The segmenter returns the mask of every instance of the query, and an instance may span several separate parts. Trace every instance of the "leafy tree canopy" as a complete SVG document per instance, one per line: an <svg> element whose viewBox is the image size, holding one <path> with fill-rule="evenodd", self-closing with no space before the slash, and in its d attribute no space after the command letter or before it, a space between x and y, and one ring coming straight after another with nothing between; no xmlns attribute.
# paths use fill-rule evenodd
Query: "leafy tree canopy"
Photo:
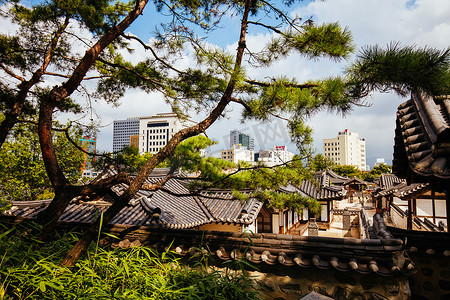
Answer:
<svg viewBox="0 0 450 300"><path fill-rule="evenodd" d="M55 196L52 186L45 169L36 132L36 124L21 123L14 128L8 139L0 150L0 200L6 201L17 200L28 200L51 199ZM72 183L76 183L80 177L81 171L81 166L84 160L83 154L74 147L67 139L64 132L57 132L54 138L55 149L62 169L67 177ZM81 136L78 130L73 129L69 131L73 140L77 141Z"/></svg>
<svg viewBox="0 0 450 300"><path fill-rule="evenodd" d="M313 171L318 171L330 169L334 166L334 163L330 158L326 157L322 154L317 154L309 160L309 168Z"/></svg>
<svg viewBox="0 0 450 300"><path fill-rule="evenodd" d="M403 46L397 42L393 42L384 49L377 45L373 46L369 46L361 50L355 62L347 69L348 81L348 91L349 95L359 98L364 97L375 91L387 91L392 90L405 97L408 93L420 90L433 96L440 95L446 95L450 93L450 47L444 50L440 50L428 47L419 48L415 46Z"/></svg>
<svg viewBox="0 0 450 300"><path fill-rule="evenodd" d="M360 170L356 167L351 165L334 165L333 167L333 171L339 175L344 176L351 178L360 174Z"/></svg>
<svg viewBox="0 0 450 300"><path fill-rule="evenodd" d="M346 114L354 105L361 105L361 97L374 89L398 87L390 82L398 81L401 87L414 88L415 82L391 75L392 69L383 77L367 76L364 66L371 61L362 57L345 75L315 80L298 80L273 74L263 78L251 78L249 68L266 67L292 53L308 59L327 58L334 60L345 59L353 51L352 38L347 29L336 23L316 24L310 20L291 18L287 8L296 1L241 0L153 1L157 9L142 17L149 0L128 1L49 0L31 7L17 1L2 8L2 15L20 27L16 34L0 36L0 108L5 117L0 124L0 146L4 145L7 135L22 119L37 119L40 147L48 177L55 191L54 200L39 217L40 222L57 219L75 196L93 194L114 196L111 187L120 182L129 181L129 187L104 214L104 222L108 223L135 194L155 167L175 154L177 145L187 138L200 134L225 115L232 102L242 105L244 119L267 121L274 117L285 119L292 139L301 150L309 150L312 129L306 124L308 118L320 111L325 110ZM90 112L92 100L116 102L130 88L161 93L180 117L187 117L191 111L202 111L206 117L196 125L182 130L173 136L161 151L150 157L132 180L121 172L112 179L102 179L80 186L71 183L56 153L54 123L55 114L71 111L76 114ZM209 44L205 35L210 34L226 13L239 16L240 24L236 51L232 53ZM149 42L127 33L129 26L138 18L153 18L155 13L168 15L167 22L158 26ZM245 170L241 168L241 181L250 183L250 176L259 181L259 176L274 177L273 182L267 181L267 188L256 189L270 198L276 183L283 184L287 182L281 175L291 175L292 169L272 170ZM416 61L426 61L425 67L434 69L423 80L438 80L433 74L448 74L448 51L434 55L432 51L425 51ZM273 39L261 50L248 43L246 35L256 27L273 33ZM70 253L62 264L71 264L95 236L99 224L94 224L74 249L77 253ZM139 62L126 61L124 51L131 51L131 40L148 51L148 56ZM412 74L421 68L401 69L409 61L404 60L394 71L398 74ZM187 53L197 64L186 68L179 61ZM369 74L382 73L386 60L376 64ZM221 180L233 185L233 175ZM89 34L89 38L80 35L80 28ZM213 168L210 162L198 168ZM424 58L437 56L430 61ZM420 86L426 90L427 83ZM86 103L79 101L82 96Z"/></svg>

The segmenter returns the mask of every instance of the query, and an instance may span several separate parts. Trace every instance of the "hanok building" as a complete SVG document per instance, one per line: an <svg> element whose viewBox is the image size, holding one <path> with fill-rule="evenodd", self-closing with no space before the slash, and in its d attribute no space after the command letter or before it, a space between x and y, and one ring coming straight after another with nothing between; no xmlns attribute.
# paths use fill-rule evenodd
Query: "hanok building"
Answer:
<svg viewBox="0 0 450 300"><path fill-rule="evenodd" d="M408 201L408 212L409 216L408 229L412 229L412 220L416 217L427 215L437 222L442 222L446 227L450 222L450 197L448 189L450 185L450 97L431 97L421 93L413 93L410 99L399 106L397 113L393 167L393 172L398 176L406 179L409 185L417 183L428 183L429 187L404 194L403 198Z"/></svg>
<svg viewBox="0 0 450 300"><path fill-rule="evenodd" d="M395 226L387 226L386 229L391 232L394 238L402 238L405 242L405 249L415 265L418 271L410 280L412 288L412 297L420 299L450 299L450 277L448 272L450 263L450 237L448 231L448 226L450 222L450 198L449 194L450 178L450 100L448 96L440 97L431 97L422 93L413 93L410 100L403 103L398 107L396 123L393 168L393 172L398 176L406 179L408 185L398 186L393 194L393 198L399 198L398 205L394 202L388 214Z"/></svg>
<svg viewBox="0 0 450 300"><path fill-rule="evenodd" d="M409 258L403 255L403 240L394 238L386 229L382 217L374 218L374 227L370 234L365 234L360 238L338 238L311 234L311 228L307 226L308 236L300 233L306 225L315 224L309 218L316 217L319 223L328 223L333 217L333 203L344 197L345 190L338 186L323 187L307 180L299 188L285 187L286 192L298 192L314 197L322 203L323 215L317 216L296 213L288 210L278 211L253 198L244 202L233 200L232 192L220 190L209 190L197 195L190 195L186 186L187 182L181 173L165 182L164 189L153 192L141 190L129 203L103 230L120 238L120 242L113 242L110 246L127 248L131 245L147 245L164 251L169 248L181 256L195 255L195 249L202 245L220 267L220 261L247 259L250 264L258 266L258 271L251 271L257 282L263 289L266 300L281 297L285 299L297 299L312 291L339 299L349 294L362 299L403 299L411 296L407 279L414 271L414 266ZM112 203L103 200L84 203L74 199L60 218L60 225L88 226L100 212L105 211ZM12 208L4 214L12 218L33 218L48 205L49 201L14 202ZM146 183L155 183L167 175L167 170L154 170ZM127 185L122 184L113 188L117 194L121 194ZM100 244L106 243L109 238L104 236ZM330 178L319 177L324 182L330 182ZM360 224L368 224L367 220L361 220ZM175 199L173 194L184 195Z"/></svg>

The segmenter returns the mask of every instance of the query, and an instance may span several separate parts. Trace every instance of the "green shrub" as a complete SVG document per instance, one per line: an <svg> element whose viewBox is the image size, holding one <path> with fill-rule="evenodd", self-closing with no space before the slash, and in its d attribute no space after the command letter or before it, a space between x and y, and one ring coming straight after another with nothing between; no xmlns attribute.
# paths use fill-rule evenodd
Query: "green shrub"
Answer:
<svg viewBox="0 0 450 300"><path fill-rule="evenodd" d="M73 232L66 232L53 241L43 244L35 239L31 229L16 225L13 229L0 226L0 296L0 300L7 299L258 299L258 293L251 278L240 272L224 272L208 269L203 262L202 267L190 268L182 264L177 256L169 251L161 253L146 247L137 247L126 250L107 250L97 247L93 244L86 255L82 257L72 269L61 268L57 265L77 238L77 234Z"/></svg>

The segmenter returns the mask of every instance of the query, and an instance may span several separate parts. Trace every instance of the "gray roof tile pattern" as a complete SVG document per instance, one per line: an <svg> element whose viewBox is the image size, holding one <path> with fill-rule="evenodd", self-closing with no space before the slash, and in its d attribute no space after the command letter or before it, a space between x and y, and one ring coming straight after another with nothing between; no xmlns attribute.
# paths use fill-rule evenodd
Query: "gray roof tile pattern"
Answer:
<svg viewBox="0 0 450 300"><path fill-rule="evenodd" d="M390 188L401 183L405 183L407 182L403 179L398 178L395 174L381 174L380 178L379 179L378 184L380 188L385 189Z"/></svg>
<svg viewBox="0 0 450 300"><path fill-rule="evenodd" d="M368 185L368 182L365 181L359 178L355 177L351 178L347 180L342 184L344 185L348 185L353 183L354 184L364 185Z"/></svg>
<svg viewBox="0 0 450 300"><path fill-rule="evenodd" d="M343 187L339 186L325 186L319 187L315 182L308 180L304 180L301 185L296 188L304 194L312 198L319 200L339 200L346 195L347 191Z"/></svg>
<svg viewBox="0 0 450 300"><path fill-rule="evenodd" d="M427 177L433 180L445 179L450 180L450 101L450 96L432 98L424 94L412 93L411 99L401 104L398 108L397 115L394 152L393 171L401 177L406 177L408 169L422 177Z"/></svg>
<svg viewBox="0 0 450 300"><path fill-rule="evenodd" d="M145 226L130 234L132 239L137 239L145 245L151 246L165 250L168 246L181 256L196 255L193 247L197 247L200 243L204 245L209 254L223 260L238 260L245 257L259 268L275 266L294 268L309 268L330 269L345 272L352 271L364 274L375 273L384 276L390 276L398 274L411 274L414 270L414 266L409 258L405 257L404 263L397 264L398 260L393 259L394 253L400 253L404 246L402 240L393 238L388 233L384 233L384 237L380 239L369 239L363 240L348 238L314 237L306 236L295 236L279 234L272 234L234 233L228 232L170 229ZM119 225L112 228L110 232L117 235L128 227ZM378 227L384 232L384 225L381 220Z"/></svg>
<svg viewBox="0 0 450 300"><path fill-rule="evenodd" d="M222 222L251 223L257 216L264 203L254 198L251 198L246 201L242 202L238 200L233 200L233 194L229 191L208 191L197 197L210 213L213 218ZM244 210L247 214L242 214Z"/></svg>
<svg viewBox="0 0 450 300"><path fill-rule="evenodd" d="M430 189L430 185L427 183L416 183L406 186L400 187L394 194L396 197L403 198L415 193L422 192L426 191Z"/></svg>
<svg viewBox="0 0 450 300"><path fill-rule="evenodd" d="M254 221L263 205L262 201L252 198L244 202L234 199L231 191L213 191L205 192L199 196L191 195L186 186L186 180L175 178L171 178L164 184L164 188L174 193L184 195L178 197L170 194L163 190L158 190L154 192L144 190L140 190L130 202L128 206L122 209L110 223L113 224L144 225L149 223L156 207L162 210L157 221L159 225L171 228L192 228L214 222L220 222L240 224L249 224ZM103 201L98 201L79 203L74 199L68 206L60 218L60 221L84 223L90 223L110 206L111 202ZM13 201L13 208L6 214L27 218L35 218L38 212L46 208L51 200L25 202ZM168 169L157 169L147 178L146 183L157 183L168 173ZM113 189L119 196L127 188L127 184L118 184ZM109 171L110 176L116 171Z"/></svg>
<svg viewBox="0 0 450 300"><path fill-rule="evenodd" d="M437 256L446 256L450 256L450 235L446 232L420 231L414 230L410 230L387 226L387 230L396 238L401 238L407 240L406 246L409 252L414 253L418 252L426 254L425 253L429 255L433 253Z"/></svg>
<svg viewBox="0 0 450 300"><path fill-rule="evenodd" d="M348 177L338 175L338 174L331 170L327 169L322 171L316 172L314 176L316 180L317 181L323 186L337 185L341 185L349 179Z"/></svg>
<svg viewBox="0 0 450 300"><path fill-rule="evenodd" d="M390 186L390 187L385 189L381 189L375 192L374 193L375 196L387 196L392 195L397 192L400 188L407 186L406 182L403 182L396 185Z"/></svg>

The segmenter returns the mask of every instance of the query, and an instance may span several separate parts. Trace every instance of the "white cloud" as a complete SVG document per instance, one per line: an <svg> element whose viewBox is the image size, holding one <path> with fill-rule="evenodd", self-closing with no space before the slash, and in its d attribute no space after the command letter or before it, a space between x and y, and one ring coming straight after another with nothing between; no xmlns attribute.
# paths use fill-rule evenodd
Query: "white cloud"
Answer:
<svg viewBox="0 0 450 300"><path fill-rule="evenodd" d="M377 44L384 46L393 41L398 41L405 45L415 44L420 47L427 46L443 49L449 47L450 25L450 1L446 0L329 0L304 3L291 11L306 19L312 16L317 24L339 21L342 26L347 26L353 35L355 44L358 50L363 46ZM335 137L337 132L347 128L366 139L368 157L384 157L387 161L392 157L396 107L405 100L391 94L376 94L370 99L374 106L367 108L356 108L347 118L321 113L312 118L310 124L314 129L315 146L321 153L321 142L323 138ZM339 74L349 62L335 63L325 59L313 62L297 56L293 55L268 68L257 69L247 68L247 74L253 79L262 79L266 77L281 76L295 77L299 81L320 78ZM150 115L160 112L167 112L170 108L158 94L148 94L131 89L121 101L122 105L117 108L103 102L94 103L94 107L101 116L105 125L115 120L133 116ZM254 135L256 130L266 130L265 124L261 125L256 123L240 124L241 106L233 105L228 109L227 118L219 119L207 132L209 136L222 142L215 148L226 148L223 137L228 135L230 130L240 129ZM265 42L271 38L269 34L251 34L251 27L246 42L251 50L261 49ZM99 148L107 150L112 148L112 125L102 130L98 140ZM150 53L139 46L136 41L131 44L137 50L132 54L124 53L125 58L135 62L149 57ZM281 134L263 141L257 147L270 147L274 144L288 144L290 151L295 149ZM183 68L194 65L194 59L187 55L176 62L178 67ZM15 28L1 20L0 32L9 32ZM228 35L236 33L238 28L233 25L223 40L230 40ZM227 51L235 53L236 43L226 46ZM213 39L217 41L219 36L215 34ZM197 120L202 116L192 116ZM232 22L239 22L236 18ZM270 125L276 127L277 123ZM228 31L223 30L220 34Z"/></svg>

